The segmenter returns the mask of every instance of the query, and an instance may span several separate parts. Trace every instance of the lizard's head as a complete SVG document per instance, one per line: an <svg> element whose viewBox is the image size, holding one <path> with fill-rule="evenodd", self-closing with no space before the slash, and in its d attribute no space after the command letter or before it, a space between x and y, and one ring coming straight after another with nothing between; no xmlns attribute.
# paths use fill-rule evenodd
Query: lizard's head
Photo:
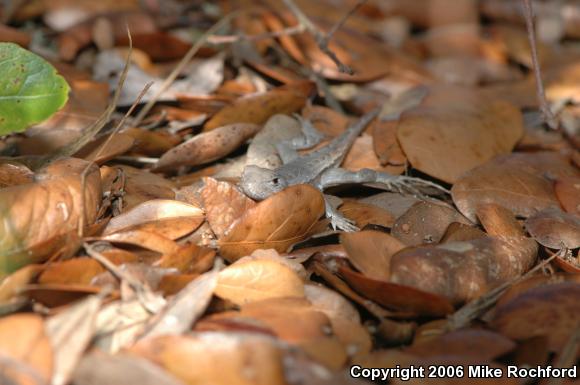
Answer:
<svg viewBox="0 0 580 385"><path fill-rule="evenodd" d="M274 171L253 165L249 165L244 168L240 182L240 186L246 195L253 199L260 200L266 199L267 197L280 191L287 187L282 178L277 177Z"/></svg>

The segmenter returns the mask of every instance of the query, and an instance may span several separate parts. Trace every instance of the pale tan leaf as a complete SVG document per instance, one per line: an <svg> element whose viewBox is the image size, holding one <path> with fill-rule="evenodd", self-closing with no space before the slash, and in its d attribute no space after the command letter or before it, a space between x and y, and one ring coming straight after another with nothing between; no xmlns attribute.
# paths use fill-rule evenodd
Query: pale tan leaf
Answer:
<svg viewBox="0 0 580 385"><path fill-rule="evenodd" d="M304 297L304 284L297 274L291 269L278 261L257 259L257 260L248 259L246 260L241 260L229 266L219 273L217 286L215 290L215 294L220 297L231 301L239 305L269 298L284 297Z"/></svg>

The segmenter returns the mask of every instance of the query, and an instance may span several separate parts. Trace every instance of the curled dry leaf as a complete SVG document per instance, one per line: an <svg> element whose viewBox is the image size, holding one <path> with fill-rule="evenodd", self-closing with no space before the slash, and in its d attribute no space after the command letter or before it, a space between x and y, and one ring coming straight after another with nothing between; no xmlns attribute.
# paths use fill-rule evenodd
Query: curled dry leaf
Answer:
<svg viewBox="0 0 580 385"><path fill-rule="evenodd" d="M476 213L478 218L483 227L490 236L525 236L524 230L520 224L516 219L512 211L502 206L492 203L478 205Z"/></svg>
<svg viewBox="0 0 580 385"><path fill-rule="evenodd" d="M341 234L340 239L348 254L349 261L361 272L366 276L373 279L387 281L390 276L390 260L393 255L404 248L406 246L391 235L377 231L359 231L361 232L345 233Z"/></svg>
<svg viewBox="0 0 580 385"><path fill-rule="evenodd" d="M450 224L455 222L468 225L470 222L452 207L427 201L421 201L412 206L407 212L398 218L393 225L392 230L392 235L405 244L409 246L413 246L428 243L438 243L445 233Z"/></svg>
<svg viewBox="0 0 580 385"><path fill-rule="evenodd" d="M109 173L117 174L117 170L121 171L126 179L124 188L125 192L123 196L123 210L127 210L141 203L154 199L175 199L175 194L174 189L175 185L170 181L150 172L123 165L119 165L112 168L105 169ZM103 175L103 180L107 177Z"/></svg>
<svg viewBox="0 0 580 385"><path fill-rule="evenodd" d="M203 222L204 218L203 210L198 207L182 202L174 200L154 199L142 203L116 217L112 218L107 225L103 232L105 235L117 232L131 230L139 230L155 232L171 239L176 239L193 231ZM155 224L162 225L155 228Z"/></svg>
<svg viewBox="0 0 580 385"><path fill-rule="evenodd" d="M525 227L538 243L550 248L559 249L563 248L574 249L580 247L580 218L575 215L566 213L558 209L550 208L542 211L528 218L525 223Z"/></svg>
<svg viewBox="0 0 580 385"><path fill-rule="evenodd" d="M365 297L387 308L402 311L410 312L415 315L432 316L437 317L449 314L453 311L453 307L449 300L442 296L417 289L413 287L380 280L372 279L354 271L346 267L341 267L338 272L352 288Z"/></svg>
<svg viewBox="0 0 580 385"><path fill-rule="evenodd" d="M324 200L320 191L309 185L294 185L274 195L248 210L235 222L224 237L219 242L220 252L223 257L232 261L249 254L253 251L261 248L266 249L272 248L280 252L284 252L293 244L305 239L318 220L325 212Z"/></svg>
<svg viewBox="0 0 580 385"><path fill-rule="evenodd" d="M97 138L86 145L77 152L74 157L80 158L100 164L112 159L119 155L123 154L128 151L133 147L135 140L132 136L122 133L115 133L111 139L111 135L104 135Z"/></svg>
<svg viewBox="0 0 580 385"><path fill-rule="evenodd" d="M0 276L13 271L26 264L41 261L66 245L67 237L75 234L82 216L85 225L91 225L95 220L101 199L101 181L98 169L92 164L82 160L70 158L56 161L39 172L35 177L35 183L26 184L4 188L0 192L0 268ZM85 183L83 187L81 175L87 169Z"/></svg>
<svg viewBox="0 0 580 385"><path fill-rule="evenodd" d="M391 282L411 286L430 293L435 293L451 300L455 305L475 299L497 286L521 275L528 271L533 265L536 259L538 247L535 241L522 237L486 237L464 242L451 242L436 246L423 246L406 249L394 255L391 259Z"/></svg>
<svg viewBox="0 0 580 385"><path fill-rule="evenodd" d="M487 330L465 329L450 332L440 336L416 343L405 349L405 353L409 353L421 357L429 357L450 355L462 357L472 357L477 360L483 362L490 361L503 355L513 350L517 346L514 342L500 334Z"/></svg>
<svg viewBox="0 0 580 385"><path fill-rule="evenodd" d="M229 300L238 305L270 298L287 297L304 297L304 284L300 277L289 267L281 262L270 259L242 259L229 266L220 272L218 276L218 281L215 293L218 297Z"/></svg>
<svg viewBox="0 0 580 385"><path fill-rule="evenodd" d="M0 160L0 188L2 188L19 185L23 184L32 183L34 175L30 169L24 165L17 162L15 162Z"/></svg>
<svg viewBox="0 0 580 385"><path fill-rule="evenodd" d="M238 99L230 105L223 108L212 117L204 126L205 131L213 130L219 127L232 124L243 123L263 124L272 116L276 114L289 114L300 110L304 105L306 101L306 95L291 89L274 89L274 90L263 93L248 96Z"/></svg>
<svg viewBox="0 0 580 385"><path fill-rule="evenodd" d="M338 339L344 346L349 355L361 354L369 352L372 347L372 341L369 332L361 323L360 317L358 312L351 303L338 293L323 286L319 285L307 284L305 287L305 295L312 305L314 309L324 313L329 319L334 333Z"/></svg>
<svg viewBox="0 0 580 385"><path fill-rule="evenodd" d="M181 142L181 138L176 134L165 131L153 131L140 128L131 127L123 130L123 134L129 135L135 139L135 143L133 147L134 152L147 156L156 157L160 156L179 144Z"/></svg>
<svg viewBox="0 0 580 385"><path fill-rule="evenodd" d="M283 356L274 339L256 334L246 333L229 333L205 332L182 336L164 336L140 342L130 350L134 354L149 359L186 384L243 385L286 385L282 360Z"/></svg>
<svg viewBox="0 0 580 385"><path fill-rule="evenodd" d="M18 314L0 319L0 355L2 359L0 363L0 379L2 383L24 385L44 384L50 382L53 370L53 354L51 344L45 333L43 319L37 314Z"/></svg>
<svg viewBox="0 0 580 385"><path fill-rule="evenodd" d="M398 121L389 121L383 122L379 120L376 120L373 125L373 149L381 164L384 165L390 164L395 165L403 165L408 161L397 139L397 131Z"/></svg>
<svg viewBox="0 0 580 385"><path fill-rule="evenodd" d="M84 352L89 345L94 335L96 318L102 303L102 299L98 296L91 296L67 308L63 311L47 319L45 326L45 330L53 348L54 358L54 370L51 381L52 385L64 385L68 383L73 371Z"/></svg>
<svg viewBox="0 0 580 385"><path fill-rule="evenodd" d="M580 322L580 282L565 282L533 288L506 302L497 307L491 325L496 331L516 340L523 340L538 336L546 336L551 351L560 352Z"/></svg>
<svg viewBox="0 0 580 385"><path fill-rule="evenodd" d="M554 187L556 195L562 206L566 212L573 214L580 215L580 177L569 177L560 179L556 182Z"/></svg>
<svg viewBox="0 0 580 385"><path fill-rule="evenodd" d="M359 228L363 228L368 225L379 225L388 228L392 227L395 220L394 216L389 211L377 206L370 204L362 203L359 201L347 201L340 206L339 211L346 217L354 221Z"/></svg>
<svg viewBox="0 0 580 385"><path fill-rule="evenodd" d="M552 207L559 207L559 203L556 197L551 183L543 177L519 167L504 164L501 157L486 164L469 171L458 179L451 190L454 203L463 215L475 222L477 207L483 204L492 203L509 208L515 215L527 217L545 208Z"/></svg>
<svg viewBox="0 0 580 385"><path fill-rule="evenodd" d="M201 196L206 214L208 223L218 239L222 237L233 222L240 217L248 210L256 206L256 203L247 197L242 193L231 183L218 181L212 178L207 177L203 179L205 186L201 192Z"/></svg>
<svg viewBox="0 0 580 385"><path fill-rule="evenodd" d="M292 344L299 344L311 340L322 338L329 334L330 326L330 322L327 316L323 313L313 308L311 304L304 298L271 298L249 303L242 306L238 315L242 317L254 318L265 324L268 327L281 339Z"/></svg>
<svg viewBox="0 0 580 385"><path fill-rule="evenodd" d="M181 166L196 166L202 164L209 163L222 158L235 150L260 130L261 126L250 123L236 123L218 127L208 132L202 133L171 149L163 155L154 166L154 170L159 171L164 171L174 169Z"/></svg>
<svg viewBox="0 0 580 385"><path fill-rule="evenodd" d="M429 175L453 184L465 172L484 163L498 155L509 153L524 133L522 114L516 107L504 101L489 99L468 88L445 86L431 89L429 94L420 106L404 113L399 122L397 135L400 144L413 167Z"/></svg>
<svg viewBox="0 0 580 385"><path fill-rule="evenodd" d="M0 315L16 310L26 303L26 299L22 294L23 288L31 282L34 281L43 268L43 265L28 265L9 275L0 281Z"/></svg>
<svg viewBox="0 0 580 385"><path fill-rule="evenodd" d="M98 351L85 355L79 363L73 375L72 382L78 385L94 385L98 384L119 385L131 384L152 385L183 385L183 383L157 365L144 359L126 354L109 355Z"/></svg>
<svg viewBox="0 0 580 385"><path fill-rule="evenodd" d="M406 167L402 166L396 166L390 165L382 166L377 156L373 150L373 138L369 135L366 134L357 138L348 152L342 164L342 167L351 171L357 171L364 168L367 168L385 172L395 175L402 173Z"/></svg>

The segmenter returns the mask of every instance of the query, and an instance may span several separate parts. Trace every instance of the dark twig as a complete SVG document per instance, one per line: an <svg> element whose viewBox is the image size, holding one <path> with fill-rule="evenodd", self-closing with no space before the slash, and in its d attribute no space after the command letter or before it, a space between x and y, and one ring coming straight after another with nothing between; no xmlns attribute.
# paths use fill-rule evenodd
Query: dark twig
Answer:
<svg viewBox="0 0 580 385"><path fill-rule="evenodd" d="M230 22L239 12L232 12L218 21L203 34L192 46L172 71L163 82L155 94L150 99L138 114L133 123L134 126L138 126L153 107L162 94L171 86L185 67L193 58L202 46L206 44L208 38Z"/></svg>
<svg viewBox="0 0 580 385"><path fill-rule="evenodd" d="M280 30L266 33L262 33L254 35L247 35L243 34L235 35L213 35L207 38L208 43L213 44L228 44L233 43L244 40L247 41L257 41L285 36L289 36L298 34L304 32L306 28L302 24L298 24L298 25Z"/></svg>
<svg viewBox="0 0 580 385"><path fill-rule="evenodd" d="M282 0L285 4L295 16L298 20L299 25L302 25L306 30L312 34L320 50L328 56L337 66L340 72L346 73L351 75L355 72L349 66L341 62L333 51L329 47L330 40L339 28L345 23L347 19L359 9L367 0L359 0L357 4L348 12L332 27L328 33L322 32L302 11L293 0Z"/></svg>
<svg viewBox="0 0 580 385"><path fill-rule="evenodd" d="M551 129L558 129L557 121L551 110L546 98L541 75L541 70L537 52L533 8L530 0L522 0L528 35L531 51L533 68L536 84L536 90L541 112L545 121Z"/></svg>

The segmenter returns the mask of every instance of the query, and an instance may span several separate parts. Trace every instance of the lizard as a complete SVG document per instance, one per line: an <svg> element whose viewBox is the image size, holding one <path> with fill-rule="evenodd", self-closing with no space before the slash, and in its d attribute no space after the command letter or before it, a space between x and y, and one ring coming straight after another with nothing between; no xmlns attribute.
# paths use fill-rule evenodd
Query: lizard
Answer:
<svg viewBox="0 0 580 385"><path fill-rule="evenodd" d="M414 193L419 193L412 185L426 185L447 192L444 188L433 183L417 178L389 174L369 169L364 169L354 172L339 168L350 148L356 139L369 123L379 115L380 109L375 109L363 115L358 121L348 126L346 130L323 147L318 149L303 156L299 156L296 150L316 146L324 137L314 128L310 122L299 116L295 117L301 122L305 138L281 143L276 147L283 163L280 167L272 170L248 164L244 169L240 181L240 187L245 194L254 200L262 200L290 186L300 184L310 184L322 191L329 187L351 183L379 183L391 189L401 190L405 188ZM348 231L354 231L359 230L352 222L343 216L330 204L329 199L325 196L326 215L330 220L333 228Z"/></svg>

